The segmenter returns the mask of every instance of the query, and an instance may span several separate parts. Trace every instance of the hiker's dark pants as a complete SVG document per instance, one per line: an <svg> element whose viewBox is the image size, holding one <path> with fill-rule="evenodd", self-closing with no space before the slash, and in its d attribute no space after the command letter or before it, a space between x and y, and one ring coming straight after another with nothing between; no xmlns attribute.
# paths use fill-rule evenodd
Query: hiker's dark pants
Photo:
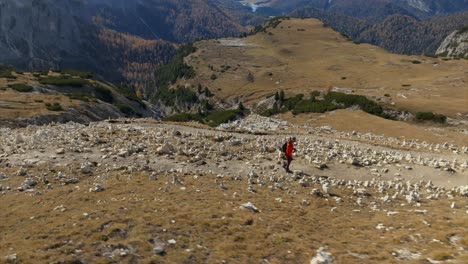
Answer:
<svg viewBox="0 0 468 264"><path fill-rule="evenodd" d="M286 156L287 162L287 164L286 169L289 170L289 167L293 159L291 156Z"/></svg>

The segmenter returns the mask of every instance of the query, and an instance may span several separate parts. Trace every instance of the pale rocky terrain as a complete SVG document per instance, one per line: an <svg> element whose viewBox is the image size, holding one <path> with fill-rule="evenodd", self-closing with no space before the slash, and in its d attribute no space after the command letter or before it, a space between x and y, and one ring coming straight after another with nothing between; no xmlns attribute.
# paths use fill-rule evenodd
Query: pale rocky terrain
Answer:
<svg viewBox="0 0 468 264"><path fill-rule="evenodd" d="M468 29L457 31L452 32L444 41L441 45L436 52L436 56L437 55L448 57L468 58Z"/></svg>
<svg viewBox="0 0 468 264"><path fill-rule="evenodd" d="M466 145L426 143L415 139L404 140L369 134L339 132L330 127L316 127L291 124L285 121L251 115L243 120L214 129L192 124L184 125L146 120L125 119L99 122L86 125L71 123L13 129L0 128L0 258L7 263L375 263L465 263L468 259L468 149ZM291 175L283 170L278 150L283 139L292 134L298 139Z"/></svg>

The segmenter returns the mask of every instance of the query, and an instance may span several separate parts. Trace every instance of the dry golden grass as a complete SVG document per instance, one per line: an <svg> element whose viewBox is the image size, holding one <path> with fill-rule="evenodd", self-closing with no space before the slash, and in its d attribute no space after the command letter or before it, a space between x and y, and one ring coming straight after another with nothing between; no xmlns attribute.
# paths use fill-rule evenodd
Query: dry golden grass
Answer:
<svg viewBox="0 0 468 264"><path fill-rule="evenodd" d="M283 21L276 29L269 29L267 33L260 33L242 40L249 47L235 47L222 45L217 41L210 40L197 43L198 51L187 60L194 66L198 74L195 79L181 82L201 83L209 88L219 97L226 100L240 98L249 104L255 102L282 89L289 95L300 93L308 94L314 90L324 90L329 86L351 88L358 94L382 97L387 93L398 108L413 111L431 111L448 115L459 113L468 113L468 60L451 61L419 56L407 56L392 54L380 48L366 44L357 45L330 29L323 27L320 21L312 19L292 19ZM254 77L254 82L250 82L247 77L250 71ZM213 82L209 77L215 73L219 77ZM227 65L231 68L222 72L221 65ZM412 63L419 60L420 64ZM208 67L213 66L214 72Z"/></svg>
<svg viewBox="0 0 468 264"><path fill-rule="evenodd" d="M195 180L192 173L181 178L186 189L182 190L180 185L171 185L165 190L172 176L160 175L158 181L148 181L148 175L115 172L109 174L105 184L106 190L101 193L88 193L92 178L82 178L78 189L73 186L58 186L51 190L45 190L41 183L37 189L42 195L13 192L1 196L0 211L0 257L17 252L20 263L45 263L78 259L93 263L221 263L224 259L228 263L259 263L266 259L271 263L308 263L319 247L327 244L337 263L392 263L399 262L391 255L394 250L403 248L423 254L421 258L407 263L419 263L426 258L443 259L449 256L457 263L467 258L467 251L460 251L447 239L452 234L464 235L465 242L468 227L464 210L451 210L447 200L424 202L421 207L399 206L404 201L397 201L375 212L369 208L373 198L363 199L366 206L360 207L355 204L355 197L350 200L351 190L335 189L331 192L343 198L344 202L337 205L333 198L317 198L310 195L310 190L319 186L304 188L292 183L289 191L273 191L265 187L256 187L258 192L254 194L247 192L246 183L225 179L226 191L220 189L213 175L205 175ZM132 247L135 251L126 257L117 256L112 259L99 255L103 248L110 245ZM166 246L166 256L153 255L151 239L163 241L174 239L178 242L173 246ZM238 207L246 201L250 201L262 211L256 214ZM19 177L14 177L7 181L13 186L23 180ZM388 231L375 229L379 222L392 229ZM416 214L413 209L428 210L427 215ZM53 211L59 204L66 208L65 212ZM300 205L303 198L312 202L309 206ZM399 211L397 215L387 216L387 211ZM463 204L467 199L455 198L455 202ZM278 197L283 198L282 204L274 200ZM336 212L331 212L331 208L337 206ZM428 222L431 226L424 225L423 220Z"/></svg>
<svg viewBox="0 0 468 264"><path fill-rule="evenodd" d="M4 78L0 78L0 119L11 120L23 118L30 118L45 115L57 115L70 108L80 109L78 107L86 102L76 99L71 99L64 94L44 93L36 91L24 93L25 92L19 92L7 87L12 84L26 84L30 86L42 89L44 85L40 84L38 77L29 72L19 74L13 73L17 78L13 80ZM48 110L46 104L53 104L58 102L62 107L64 111L52 111ZM50 72L46 75L53 76L60 76L60 73ZM111 90L111 87L103 83L98 84ZM95 84L98 82L94 80L88 80L89 83ZM85 103L92 105L96 103L91 100L91 101Z"/></svg>
<svg viewBox="0 0 468 264"><path fill-rule="evenodd" d="M0 106L1 118L6 119L26 118L44 115L56 114L60 112L52 112L47 109L45 104L48 103L52 104L55 103L60 103L64 110L72 106L76 106L80 104L80 102L76 100L71 100L67 97L62 95L58 95L30 93L22 93L10 90L0 91Z"/></svg>

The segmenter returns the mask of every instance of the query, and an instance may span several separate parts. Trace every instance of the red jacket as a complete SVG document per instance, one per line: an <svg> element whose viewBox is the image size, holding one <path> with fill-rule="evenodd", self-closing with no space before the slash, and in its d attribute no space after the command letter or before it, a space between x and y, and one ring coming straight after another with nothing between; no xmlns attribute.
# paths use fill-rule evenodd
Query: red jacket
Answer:
<svg viewBox="0 0 468 264"><path fill-rule="evenodd" d="M286 149L285 155L288 157L292 157L294 148L294 146L292 142L288 143L287 142Z"/></svg>

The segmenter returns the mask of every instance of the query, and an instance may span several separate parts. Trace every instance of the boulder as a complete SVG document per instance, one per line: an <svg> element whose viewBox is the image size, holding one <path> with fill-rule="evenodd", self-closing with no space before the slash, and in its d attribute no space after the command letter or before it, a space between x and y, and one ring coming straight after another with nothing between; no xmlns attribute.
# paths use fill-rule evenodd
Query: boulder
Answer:
<svg viewBox="0 0 468 264"><path fill-rule="evenodd" d="M65 153L65 149L63 148L58 148L60 149L56 149L55 153L59 155L60 155Z"/></svg>
<svg viewBox="0 0 468 264"><path fill-rule="evenodd" d="M241 205L241 208L243 208L251 211L255 213L258 213L259 212L258 208L254 206L251 202L247 202L247 203Z"/></svg>
<svg viewBox="0 0 468 264"><path fill-rule="evenodd" d="M169 155L174 153L175 151L175 150L174 146L168 143L164 143L163 145L158 148L157 148L156 152L160 155Z"/></svg>
<svg viewBox="0 0 468 264"><path fill-rule="evenodd" d="M347 160L347 162L349 165L358 166L362 166L361 162L356 158L351 158Z"/></svg>
<svg viewBox="0 0 468 264"><path fill-rule="evenodd" d="M88 190L90 191L88 192L100 192L104 191L104 187L100 184L94 184L94 186Z"/></svg>
<svg viewBox="0 0 468 264"><path fill-rule="evenodd" d="M315 257L313 258L312 259L310 263L313 264L331 264L333 260L332 255L328 252L326 252L327 247L320 247L317 251L317 253Z"/></svg>

